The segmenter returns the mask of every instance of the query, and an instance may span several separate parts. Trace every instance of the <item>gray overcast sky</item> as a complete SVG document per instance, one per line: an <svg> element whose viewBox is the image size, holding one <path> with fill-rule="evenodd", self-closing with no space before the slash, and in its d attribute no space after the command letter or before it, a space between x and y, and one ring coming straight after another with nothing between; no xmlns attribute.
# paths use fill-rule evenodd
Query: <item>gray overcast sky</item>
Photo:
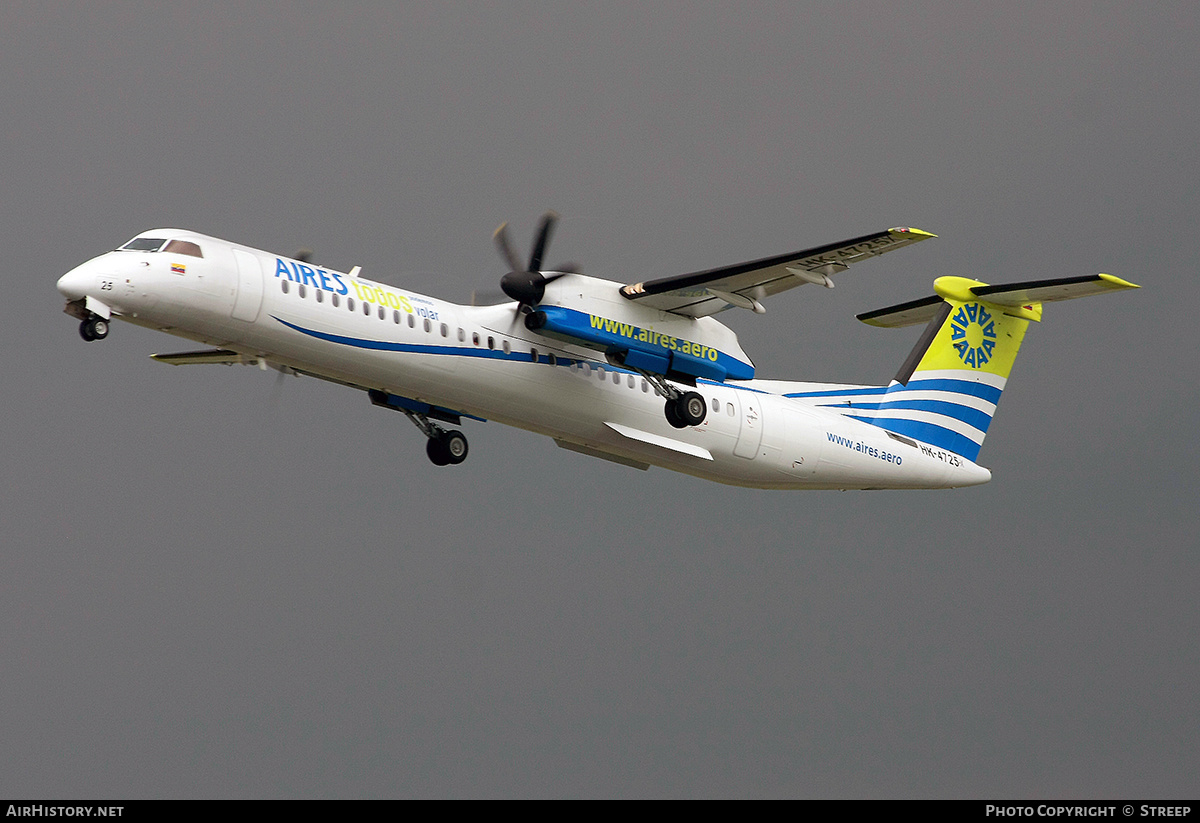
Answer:
<svg viewBox="0 0 1200 823"><path fill-rule="evenodd" d="M1195 797L1200 773L1197 629L1197 171L1200 10L1186 3L507 3L7 3L0 10L6 316L0 512L0 795L35 797L549 796ZM145 356L191 344L120 323L104 344L84 345L53 287L60 273L148 228L179 225L284 254L309 245L323 263L460 301L504 272L489 234L506 219L523 246L545 208L563 213L550 261L576 260L591 274L629 282L774 254L904 224L940 237L846 273L835 290L804 289L777 299L766 316L728 315L763 376L886 383L917 335L866 328L853 314L929 294L933 277L955 273L991 282L1109 272L1142 284L1142 291L1052 306L1030 334L979 461L994 471L992 484L955 492L781 493L731 489L658 470L642 473L559 450L548 439L490 424L470 424L471 460L455 470L431 467L417 431L347 389L240 368L159 366Z"/></svg>

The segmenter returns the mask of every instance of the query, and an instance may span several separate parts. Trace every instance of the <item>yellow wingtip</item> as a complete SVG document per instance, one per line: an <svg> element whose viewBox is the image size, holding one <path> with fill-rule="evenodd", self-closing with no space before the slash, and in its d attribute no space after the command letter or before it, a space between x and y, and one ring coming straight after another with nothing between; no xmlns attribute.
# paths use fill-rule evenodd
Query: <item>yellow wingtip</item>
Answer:
<svg viewBox="0 0 1200 823"><path fill-rule="evenodd" d="M1141 286L1112 275L1102 273L1098 275L1101 279L1115 288L1141 288Z"/></svg>
<svg viewBox="0 0 1200 823"><path fill-rule="evenodd" d="M888 230L891 233L900 233L912 235L915 235L921 239L932 238L936 238L937 235L917 228L909 227L894 227Z"/></svg>

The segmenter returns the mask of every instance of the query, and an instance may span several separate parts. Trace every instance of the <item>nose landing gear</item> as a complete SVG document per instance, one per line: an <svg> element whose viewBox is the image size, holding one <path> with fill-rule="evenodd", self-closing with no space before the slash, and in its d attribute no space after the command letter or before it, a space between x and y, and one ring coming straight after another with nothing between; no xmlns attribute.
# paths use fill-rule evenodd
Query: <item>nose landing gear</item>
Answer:
<svg viewBox="0 0 1200 823"><path fill-rule="evenodd" d="M97 340L101 340L107 337L109 332L109 322L103 318L97 316L93 316L80 322L79 333L83 340L90 342Z"/></svg>
<svg viewBox="0 0 1200 823"><path fill-rule="evenodd" d="M431 462L436 466L457 465L463 462L468 454L468 444L465 435L460 431L446 429L430 421L430 417L454 424L461 423L461 415L417 401L391 395L379 390L368 390L368 397L374 405L404 413L409 419L427 438L426 453Z"/></svg>
<svg viewBox="0 0 1200 823"><path fill-rule="evenodd" d="M90 342L103 339L108 336L112 312L109 307L92 297L88 296L82 299L67 302L63 310L68 315L80 321L79 334L84 341Z"/></svg>
<svg viewBox="0 0 1200 823"><path fill-rule="evenodd" d="M427 440L426 449L427 455L432 463L439 466L460 464L466 459L468 452L468 446L466 438L461 432L453 430L443 430L435 426L430 426L437 432Z"/></svg>

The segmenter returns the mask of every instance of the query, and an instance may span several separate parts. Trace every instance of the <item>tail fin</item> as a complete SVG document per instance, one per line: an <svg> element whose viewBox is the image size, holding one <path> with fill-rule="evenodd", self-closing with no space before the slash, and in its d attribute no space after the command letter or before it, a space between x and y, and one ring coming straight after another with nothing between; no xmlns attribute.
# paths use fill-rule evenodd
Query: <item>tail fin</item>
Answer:
<svg viewBox="0 0 1200 823"><path fill-rule="evenodd" d="M943 277L935 280L935 296L857 316L865 323L883 327L902 327L928 321L927 328L895 378L875 403L854 403L854 417L900 435L908 436L975 461L1030 321L1041 321L1043 303L1138 287L1106 273L1092 276L993 286L962 277Z"/></svg>

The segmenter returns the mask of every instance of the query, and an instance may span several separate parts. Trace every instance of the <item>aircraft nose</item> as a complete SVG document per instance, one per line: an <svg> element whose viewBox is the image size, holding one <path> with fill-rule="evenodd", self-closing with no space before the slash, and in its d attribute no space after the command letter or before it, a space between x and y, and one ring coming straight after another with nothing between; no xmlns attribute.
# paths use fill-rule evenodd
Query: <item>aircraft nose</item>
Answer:
<svg viewBox="0 0 1200 823"><path fill-rule="evenodd" d="M87 294L88 288L93 280L92 274L86 265L77 267L61 276L57 283L57 290L70 301L83 299Z"/></svg>

